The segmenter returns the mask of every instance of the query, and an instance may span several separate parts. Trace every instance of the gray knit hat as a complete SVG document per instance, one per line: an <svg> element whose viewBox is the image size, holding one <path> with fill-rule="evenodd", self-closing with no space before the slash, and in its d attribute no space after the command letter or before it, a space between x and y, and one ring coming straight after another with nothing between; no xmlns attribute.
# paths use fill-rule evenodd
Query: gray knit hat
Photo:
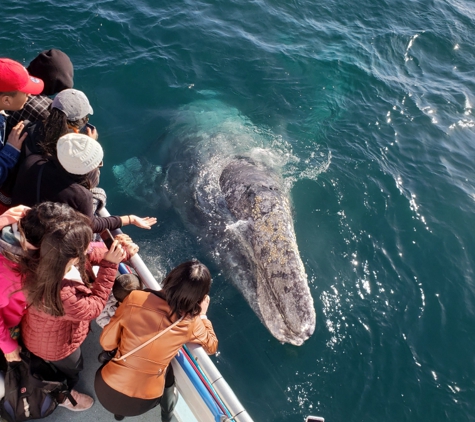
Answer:
<svg viewBox="0 0 475 422"><path fill-rule="evenodd" d="M67 119L71 121L75 121L81 119L85 117L89 114L93 115L93 110L85 94L81 91L73 89L66 89L57 94L52 103L52 108L56 108L60 110L66 114Z"/></svg>
<svg viewBox="0 0 475 422"><path fill-rule="evenodd" d="M60 163L67 172L76 175L84 175L98 168L103 158L103 150L100 144L92 138L86 135L75 133L70 133L61 137L60 137L57 143L57 156Z"/></svg>

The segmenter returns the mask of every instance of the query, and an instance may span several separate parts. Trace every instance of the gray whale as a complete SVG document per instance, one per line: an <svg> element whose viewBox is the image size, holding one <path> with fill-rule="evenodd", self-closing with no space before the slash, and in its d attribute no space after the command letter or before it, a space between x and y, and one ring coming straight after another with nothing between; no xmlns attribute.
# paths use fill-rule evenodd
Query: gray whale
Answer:
<svg viewBox="0 0 475 422"><path fill-rule="evenodd" d="M215 100L193 102L179 110L166 135L161 138L159 148L150 149L142 165L117 165L114 173L121 188L130 195L146 195L142 200L154 204L156 187L145 190L140 185L145 178L139 171L149 168L152 173L161 166L163 174L156 177L160 182L167 200L180 216L186 228L196 236L198 242L208 253L227 279L231 280L272 335L281 342L300 345L314 333L316 316L305 270L298 251L287 184L281 175L282 162L288 158L288 151L277 142L275 135L255 126L235 109ZM160 165L151 165L149 159Z"/></svg>

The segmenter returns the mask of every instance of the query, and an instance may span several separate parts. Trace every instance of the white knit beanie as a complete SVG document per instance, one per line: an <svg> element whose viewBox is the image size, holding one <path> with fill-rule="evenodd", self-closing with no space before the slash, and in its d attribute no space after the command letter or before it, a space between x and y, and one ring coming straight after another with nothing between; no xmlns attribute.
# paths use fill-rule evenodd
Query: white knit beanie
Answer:
<svg viewBox="0 0 475 422"><path fill-rule="evenodd" d="M83 175L88 173L97 168L103 159L103 150L100 144L95 140L87 135L75 133L70 133L63 136L57 141L57 158L64 169L69 173L77 175Z"/></svg>

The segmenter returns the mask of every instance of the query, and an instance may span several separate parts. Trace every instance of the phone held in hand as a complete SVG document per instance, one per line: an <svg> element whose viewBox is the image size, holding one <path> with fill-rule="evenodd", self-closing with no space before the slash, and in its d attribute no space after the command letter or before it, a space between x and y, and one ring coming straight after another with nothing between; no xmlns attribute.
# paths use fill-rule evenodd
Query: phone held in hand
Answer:
<svg viewBox="0 0 475 422"><path fill-rule="evenodd" d="M100 233L100 236L109 250L114 240L114 237L108 229L107 229Z"/></svg>
<svg viewBox="0 0 475 422"><path fill-rule="evenodd" d="M95 126L89 123L85 123L87 124L80 130L80 133L87 134L87 128L90 128L92 132L93 131L97 128Z"/></svg>
<svg viewBox="0 0 475 422"><path fill-rule="evenodd" d="M308 416L305 421L306 422L324 422L324 418L323 417L313 416Z"/></svg>

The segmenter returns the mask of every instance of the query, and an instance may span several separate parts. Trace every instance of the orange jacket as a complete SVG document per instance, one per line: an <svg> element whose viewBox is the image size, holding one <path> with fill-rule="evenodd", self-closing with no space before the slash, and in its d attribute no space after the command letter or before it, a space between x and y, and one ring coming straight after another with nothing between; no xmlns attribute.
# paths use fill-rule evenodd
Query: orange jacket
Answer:
<svg viewBox="0 0 475 422"><path fill-rule="evenodd" d="M218 341L210 321L197 316L193 318L185 318L177 325L157 339L125 359L120 361L111 361L102 368L102 376L105 382L112 388L130 397L149 399L160 397L163 393L165 380L165 372L170 362L184 344L189 342L201 344L208 354L213 354L217 352ZM109 324L105 326L100 338L100 342L104 350L112 350L118 348L117 357L124 355L145 342L172 324L179 318L175 316L169 318L170 308L165 300L150 292L138 291L133 291L126 298L116 311Z"/></svg>

